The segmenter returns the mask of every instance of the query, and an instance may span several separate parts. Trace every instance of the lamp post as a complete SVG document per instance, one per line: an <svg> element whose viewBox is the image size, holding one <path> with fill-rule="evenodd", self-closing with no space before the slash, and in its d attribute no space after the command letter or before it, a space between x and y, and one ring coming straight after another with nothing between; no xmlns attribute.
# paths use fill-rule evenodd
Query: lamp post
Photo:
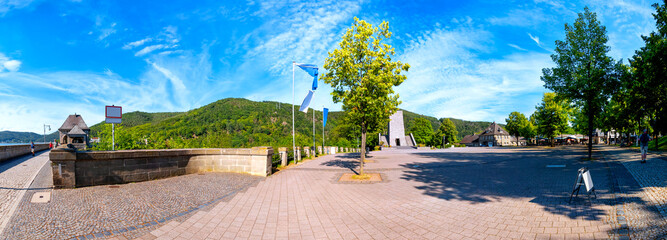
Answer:
<svg viewBox="0 0 667 240"><path fill-rule="evenodd" d="M44 124L44 128L43 128L44 130L43 141L45 144L45 135L46 129L48 126L48 130L51 131L50 125L48 125Z"/></svg>

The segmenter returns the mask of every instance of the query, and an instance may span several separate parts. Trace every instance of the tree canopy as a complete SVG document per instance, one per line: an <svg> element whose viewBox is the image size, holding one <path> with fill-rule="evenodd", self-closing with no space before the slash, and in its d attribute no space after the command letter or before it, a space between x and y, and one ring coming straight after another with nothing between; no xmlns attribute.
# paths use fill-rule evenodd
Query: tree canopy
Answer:
<svg viewBox="0 0 667 240"><path fill-rule="evenodd" d="M427 144L431 143L431 139L433 136L433 129L430 121L424 118L415 118L413 123L410 129L409 130L413 135L415 139L415 141L419 144Z"/></svg>
<svg viewBox="0 0 667 240"><path fill-rule="evenodd" d="M519 136L523 136L527 135L526 133L529 129L529 125L530 123L523 113L513 111L515 112L511 112L506 120L507 124L505 128L511 135L515 136L518 145L519 140Z"/></svg>
<svg viewBox="0 0 667 240"><path fill-rule="evenodd" d="M545 88L552 90L561 97L569 99L581 108L586 117L589 139L592 139L593 130L597 127L595 119L599 115L618 86L618 77L615 71L616 65L611 57L606 54L611 50L606 44L608 40L606 29L597 19L597 15L586 7L583 13L578 13L578 17L572 25L566 23L565 28L566 35L564 41L557 40L555 52L551 57L557 67L543 69L543 74L541 78L545 84ZM589 141L589 159L592 153L592 141Z"/></svg>
<svg viewBox="0 0 667 240"><path fill-rule="evenodd" d="M392 34L389 30L389 22L383 21L377 28L365 21L355 18L353 24L344 34L338 48L329 53L324 65L326 73L322 78L324 82L331 85L333 90L332 95L334 103L342 102L344 111L348 120L360 127L361 137L361 168L360 172L363 176L363 164L365 159L366 133L373 132L387 124L390 115L396 112L399 102L399 95L394 93L393 87L401 84L407 77L401 73L409 70L409 64L391 60L395 53L394 48L386 43Z"/></svg>
<svg viewBox="0 0 667 240"><path fill-rule="evenodd" d="M538 105L534 114L534 118L537 128L537 133L551 140L552 145L555 137L567 131L568 127L569 117L571 110L569 103L566 99L559 98L556 93L545 93L541 104Z"/></svg>

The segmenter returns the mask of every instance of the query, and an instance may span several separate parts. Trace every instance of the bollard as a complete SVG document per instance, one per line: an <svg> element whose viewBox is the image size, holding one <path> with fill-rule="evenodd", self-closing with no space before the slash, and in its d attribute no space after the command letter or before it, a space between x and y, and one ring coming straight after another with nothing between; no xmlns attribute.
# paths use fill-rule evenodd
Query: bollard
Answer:
<svg viewBox="0 0 667 240"><path fill-rule="evenodd" d="M296 147L296 151L295 162L296 163L300 161L301 161L301 147Z"/></svg>
<svg viewBox="0 0 667 240"><path fill-rule="evenodd" d="M279 147L278 150L280 155L281 161L281 165L284 166L282 167L287 166L287 148L285 147Z"/></svg>
<svg viewBox="0 0 667 240"><path fill-rule="evenodd" d="M322 146L317 146L317 153L320 155L324 155L323 151Z"/></svg>
<svg viewBox="0 0 667 240"><path fill-rule="evenodd" d="M310 147L303 147L305 155L305 158L310 158Z"/></svg>

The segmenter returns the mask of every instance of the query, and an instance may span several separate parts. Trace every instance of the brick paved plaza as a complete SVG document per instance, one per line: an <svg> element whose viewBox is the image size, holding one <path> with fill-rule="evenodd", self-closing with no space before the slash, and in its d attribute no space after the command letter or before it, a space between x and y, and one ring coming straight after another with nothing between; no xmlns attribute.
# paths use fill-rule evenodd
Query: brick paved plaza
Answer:
<svg viewBox="0 0 667 240"><path fill-rule="evenodd" d="M3 239L33 239L54 238L143 239L511 239L605 239L614 238L653 239L666 237L665 205L667 198L667 161L651 155L647 164L638 164L638 153L613 147L598 146L595 155L602 160L580 161L585 152L583 146L550 148L458 148L434 151L392 150L371 153L365 171L382 175L384 181L376 183L338 183L338 177L357 169L357 154L340 154L318 158L280 172L264 179L223 174L188 175L155 181L122 185L118 189L101 186L64 190L54 189L52 201L46 205L29 202L30 193L26 193L2 235ZM571 203L567 202L579 167L590 168L598 197L590 201L582 194ZM44 169L37 177L31 188L40 189L46 185ZM565 165L565 168L547 168L546 165ZM207 193L199 197L188 196L194 192ZM4 173L21 165L16 164L0 174L5 179Z"/></svg>

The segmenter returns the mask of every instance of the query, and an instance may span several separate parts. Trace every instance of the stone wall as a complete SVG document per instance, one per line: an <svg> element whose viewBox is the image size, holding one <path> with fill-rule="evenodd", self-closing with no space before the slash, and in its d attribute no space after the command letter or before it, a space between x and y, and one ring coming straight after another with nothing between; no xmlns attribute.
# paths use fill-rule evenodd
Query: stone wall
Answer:
<svg viewBox="0 0 667 240"><path fill-rule="evenodd" d="M31 153L30 144L24 144L22 145L18 145L0 146L0 162L1 162L17 157L29 154ZM35 152L36 152L49 149L49 144L47 143L45 144L35 144Z"/></svg>
<svg viewBox="0 0 667 240"><path fill-rule="evenodd" d="M271 172L271 157L274 150L270 147L255 147L251 149L175 149L153 150L135 150L79 152L73 149L62 148L51 151L50 158L52 163L53 181L55 187L66 188L136 182L152 180L187 174L205 172L231 172L246 173L261 176L268 176Z"/></svg>

